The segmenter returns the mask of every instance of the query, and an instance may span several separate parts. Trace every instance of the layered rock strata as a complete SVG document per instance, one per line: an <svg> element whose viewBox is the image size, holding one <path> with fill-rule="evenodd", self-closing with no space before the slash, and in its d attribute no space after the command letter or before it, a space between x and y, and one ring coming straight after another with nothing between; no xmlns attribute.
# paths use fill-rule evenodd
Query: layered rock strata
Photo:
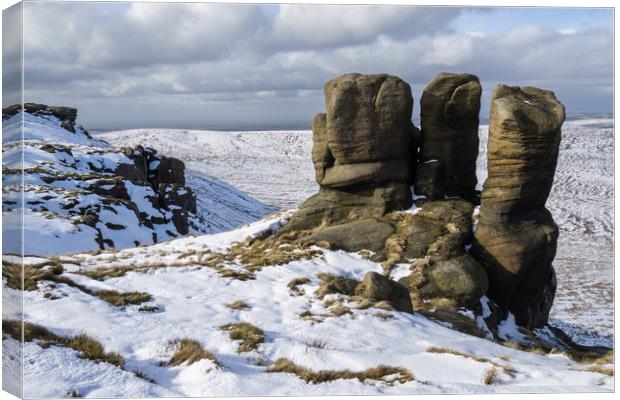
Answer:
<svg viewBox="0 0 620 400"><path fill-rule="evenodd" d="M412 166L415 162L414 128L411 118L413 103L410 86L399 78L389 75L373 75L347 74L326 83L324 87L326 112L316 115L313 121L313 140L312 159L315 169L316 179L320 186L319 193L302 204L285 229L289 230L310 229L322 224L333 224L354 217L380 217L393 210L409 208L413 202L409 186L412 176Z"/></svg>
<svg viewBox="0 0 620 400"><path fill-rule="evenodd" d="M496 302L505 313L512 312L518 324L530 328L542 327L547 322L556 289L556 278L552 263L557 248L558 228L545 205L552 186L561 138L561 127L565 117L564 107L552 92L530 87L511 87L500 85L494 89L491 102L488 148L488 175L482 191L479 219L475 233L473 252L485 268L489 277L489 297Z"/></svg>
<svg viewBox="0 0 620 400"><path fill-rule="evenodd" d="M475 198L476 176L476 162L479 142L478 133L481 87L477 77L470 74L440 73L431 80L424 90L420 101L421 109L421 132L419 156L419 163L416 167L415 191L417 195L423 195L431 199L440 199L444 197L459 197L471 200Z"/></svg>

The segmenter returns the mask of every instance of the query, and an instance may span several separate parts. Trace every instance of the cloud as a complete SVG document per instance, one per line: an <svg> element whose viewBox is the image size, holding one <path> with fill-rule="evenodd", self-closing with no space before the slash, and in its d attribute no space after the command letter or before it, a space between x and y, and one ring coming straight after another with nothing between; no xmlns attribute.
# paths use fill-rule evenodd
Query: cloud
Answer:
<svg viewBox="0 0 620 400"><path fill-rule="evenodd" d="M258 5L128 3L97 5L85 3L27 3L25 17L26 79L28 100L79 106L81 117L100 127L113 121L153 126L151 121L181 125L189 118L206 121L294 120L307 121L322 108L322 89L324 82L346 72L389 73L402 77L414 86L414 98L419 99L423 87L436 73L446 71L474 73L480 77L487 95L494 84L501 83L538 86L557 91L570 109L612 106L609 90L613 85L613 57L612 26L576 27L570 33L529 23L502 34L489 34L476 25L459 34L452 25L463 9L450 7ZM175 112L154 115L153 109L167 108Z"/></svg>
<svg viewBox="0 0 620 400"><path fill-rule="evenodd" d="M319 49L349 46L372 42L380 35L385 35L393 37L409 37L425 33L430 33L445 29L448 24L460 14L461 10L455 7L437 8L422 7L390 6L350 5L345 6L327 5L281 5L272 27L270 41L286 48L303 49Z"/></svg>

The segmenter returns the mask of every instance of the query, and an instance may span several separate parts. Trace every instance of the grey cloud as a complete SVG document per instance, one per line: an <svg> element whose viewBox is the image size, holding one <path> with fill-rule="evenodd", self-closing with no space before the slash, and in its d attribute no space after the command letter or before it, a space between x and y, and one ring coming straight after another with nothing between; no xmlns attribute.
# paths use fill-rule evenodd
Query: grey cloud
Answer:
<svg viewBox="0 0 620 400"><path fill-rule="evenodd" d="M584 107L611 107L613 52L611 27L597 27L578 30L573 34L564 34L539 26L523 26L501 36L455 33L450 24L462 10L455 8L381 7L319 7L229 6L138 3L111 6L105 14L88 4L52 7L31 9L28 21L26 76L29 100L69 104L85 108L80 115L99 127L109 124L179 126L200 120L212 123L237 123L241 121L286 120L309 121L312 115L322 109L322 86L325 81L343 73L354 71L366 73L384 72L398 75L412 84L417 102L424 84L435 74L442 71L467 71L481 76L486 98L495 83L528 84L555 90L571 110L584 111ZM168 114L152 113L162 108L176 111Z"/></svg>

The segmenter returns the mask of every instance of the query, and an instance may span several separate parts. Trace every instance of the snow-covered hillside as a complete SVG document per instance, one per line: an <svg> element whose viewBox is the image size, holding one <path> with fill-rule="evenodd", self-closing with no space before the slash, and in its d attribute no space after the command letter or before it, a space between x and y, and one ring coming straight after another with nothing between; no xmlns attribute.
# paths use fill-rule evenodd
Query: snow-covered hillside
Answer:
<svg viewBox="0 0 620 400"><path fill-rule="evenodd" d="M153 129L137 129L102 133L95 136L118 146L131 146L146 142L151 143L165 153L184 160L190 176L197 174L215 177L234 186L238 189L267 204L282 209L289 209L295 207L318 190L310 157L312 138L310 131L256 131L234 132Z"/></svg>
<svg viewBox="0 0 620 400"><path fill-rule="evenodd" d="M558 291L551 316L553 322L582 339L594 340L610 345L612 341L613 319L613 119L577 119L564 123L558 167L552 192L547 204L560 228L558 251L554 264L558 278ZM295 207L318 190L311 161L312 136L310 131L217 132L213 131L144 129L102 133L96 136L118 146L125 146L148 142L170 155L186 160L191 174L206 174L219 178L267 204L284 209ZM488 135L488 125L481 125L480 130L480 154L478 160L478 179L480 188L486 176L486 139Z"/></svg>
<svg viewBox="0 0 620 400"><path fill-rule="evenodd" d="M136 130L97 134L92 142L63 144L72 151L43 152L44 138L27 140L26 158L43 169L33 172L28 184L51 193L28 203L32 213L46 213L35 207L44 205L63 217L64 203L72 198L66 190L84 190L79 183L50 184L43 179L50 169L92 172L91 162L104 172L127 155L114 149L147 144L186 163L186 182L198 196L197 212L212 225L202 225L216 233L178 238L152 245L42 257L27 256L22 305L20 259L6 254L3 258L3 377L20 381L19 316L25 317L24 373L25 397L102 397L469 393L614 391L613 360L566 348L566 341L549 327L532 333L516 327L510 317L492 334L483 322L493 307L485 297L475 311L418 310L412 314L393 310L389 302L374 302L351 289L370 272L383 272L381 265L364 255L285 241L269 234L278 230L293 213L285 210L263 218L271 209L290 209L317 191L310 158L311 132L220 132L171 130ZM613 346L610 320L613 316L612 234L613 183L609 180L613 130L607 127L566 124L554 190L548 204L562 230L556 265L558 273L558 293L550 322L570 332L581 344ZM410 264L397 264L389 276L395 280L410 273ZM486 127L481 127L480 177L484 176ZM11 161L11 144L4 147L5 159ZM38 226L29 233L44 232L49 226ZM116 221L108 214L102 222ZM88 201L88 195L80 194L80 201Z"/></svg>
<svg viewBox="0 0 620 400"><path fill-rule="evenodd" d="M26 258L29 288L24 294L24 315L29 339L24 346L25 397L62 397L69 394L92 397L196 396L358 394L482 393L497 392L586 392L614 390L609 361L578 363L562 353L542 354L507 346L527 339L509 320L500 326L497 338L509 341L503 344L456 331L449 322L434 321L420 313L411 314L394 311L384 304L366 304L326 284L330 276L359 280L369 271L381 272L380 265L355 254L312 247L286 252L288 262L277 266L261 263L264 252L257 252L250 243L234 246L248 237L277 229L289 214L285 213L233 231L212 235L183 238L151 246L97 254L76 254L58 259ZM5 310L4 354L16 354L18 342L8 336L18 315L18 310ZM81 332L103 345L97 353L83 354L85 339L70 339ZM476 331L482 325L471 312L462 312L460 324ZM7 376L18 375L8 357L3 359ZM277 259L280 243L265 250ZM5 256L5 272L16 260ZM7 272L2 276L9 287L14 278ZM240 258L227 258L227 252L232 252ZM4 291L18 295L12 288Z"/></svg>
<svg viewBox="0 0 620 400"><path fill-rule="evenodd" d="M23 216L25 254L52 254L109 248L127 248L183 236L186 232L185 221L189 221L189 231L195 233L220 232L255 220L273 210L219 180L195 173L189 177L189 187L177 184L155 184L146 181L146 173L155 174L156 170L145 170L157 167L159 158L149 149L153 161L144 170L142 179L136 161L137 156L146 159L139 150L116 148L101 140L94 139L79 125L75 125L73 132L62 127L63 120L47 111L23 113L23 129L24 147L20 146L22 113L15 114L3 120L3 189L5 193L3 211L5 220L3 242L5 253L19 252L22 226L19 200L10 195L23 184L25 209ZM194 184L200 186L198 210L192 210L193 196L191 188ZM25 173L22 180L21 170L22 160Z"/></svg>

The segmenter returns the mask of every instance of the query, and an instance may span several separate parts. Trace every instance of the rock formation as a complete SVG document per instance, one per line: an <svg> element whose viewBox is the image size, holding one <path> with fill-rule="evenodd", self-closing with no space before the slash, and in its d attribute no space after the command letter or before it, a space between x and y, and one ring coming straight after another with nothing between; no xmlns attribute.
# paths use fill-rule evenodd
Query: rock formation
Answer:
<svg viewBox="0 0 620 400"><path fill-rule="evenodd" d="M134 245L152 243L189 233L190 224L196 227L196 198L190 188L185 186L185 166L183 162L175 158L158 155L156 150L139 146L132 148L116 148L103 141L94 138L77 122L77 108L26 103L3 108L3 129L5 122L14 129L22 118L27 119L30 131L42 135L24 142L18 141L38 163L37 168L25 168L23 172L27 181L32 183L28 188L33 196L39 196L45 198L29 204L33 211L46 213L48 202L61 204L62 214L57 217L78 226L85 225L91 228L87 233L95 231L95 242L102 248L119 246L133 239ZM21 169L5 170L15 175L23 173ZM40 152L50 153L40 158ZM51 128L38 130L38 126ZM116 242L111 238L122 237ZM54 134L46 138L49 131ZM21 135L13 135L21 140ZM22 116L16 115L24 110Z"/></svg>
<svg viewBox="0 0 620 400"><path fill-rule="evenodd" d="M551 264L556 252L558 229L545 205L552 186L561 136L561 126L565 118L564 106L557 100L552 92L530 87L511 87L500 85L494 89L491 105L488 148L488 175L482 192L479 220L475 233L473 253L483 264L489 277L489 297L497 303L505 313L512 312L518 324L531 328L543 326L547 322L556 287L555 273Z"/></svg>
<svg viewBox="0 0 620 400"><path fill-rule="evenodd" d="M401 283L409 288L411 292L421 300L442 299L450 299L460 306L469 306L478 301L488 288L488 279L482 266L466 252L465 246L472 241L472 227L471 218L473 211L473 204L461 199L446 200L425 202L418 213L406 216L398 227L404 239L404 259L417 259L411 266L411 274L401 279Z"/></svg>
<svg viewBox="0 0 620 400"><path fill-rule="evenodd" d="M310 229L322 224L331 224L344 221L352 217L380 217L393 210L409 208L413 202L409 186L411 179L411 168L415 161L414 127L411 121L413 102L410 86L399 78L388 75L374 75L346 74L325 84L326 113L316 115L313 121L313 143L312 156L316 174L316 179L320 186L319 193L304 202L288 224L286 230Z"/></svg>
<svg viewBox="0 0 620 400"><path fill-rule="evenodd" d="M43 104L31 103L24 103L22 108L22 104L16 104L3 109L3 121L16 114L23 109L26 112L35 115L52 115L60 120L60 126L70 132L75 133L75 126L77 115L77 110L76 108L61 106L48 106ZM90 137L87 131L83 130L85 134Z"/></svg>
<svg viewBox="0 0 620 400"><path fill-rule="evenodd" d="M185 164L180 160L175 158L157 155L157 150L139 145L134 148L123 148L124 154L132 160L134 164L119 164L115 172L118 175L133 181L148 183L158 196L149 199L155 208L160 208L172 212L172 222L180 234L187 234L189 230L189 213L196 213L196 199L191 189L185 186Z"/></svg>
<svg viewBox="0 0 620 400"><path fill-rule="evenodd" d="M304 202L280 232L285 235L295 232L302 243L325 243L330 247L353 252L364 250L372 260L381 262L386 278L377 274L367 275L365 293L376 300L395 295L401 309L406 309L403 287L408 291L415 308L424 309L428 303L448 310L458 306L481 310L480 299L486 292L495 303L488 304L493 311L489 323L503 319L512 311L518 324L531 328L546 324L557 282L551 264L555 254L558 229L544 205L551 188L557 157L564 109L551 92L530 88L497 87L493 95L488 150L488 177L484 185L478 223L474 236L473 213L477 197L476 160L478 153L478 130L481 88L478 78L469 74L441 73L428 84L421 98L421 133L411 123L412 96L409 85L394 76L347 74L325 84L326 113L314 117L312 158L320 192ZM400 279L398 284L389 278L393 265L410 262L410 274ZM402 211L412 205L413 197L409 187L413 180L416 194L426 196L414 213Z"/></svg>
<svg viewBox="0 0 620 400"><path fill-rule="evenodd" d="M421 132L419 158L419 163L416 167L415 189L417 195L423 195L431 199L439 199L449 195L471 200L475 198L476 174L476 162L479 142L478 133L481 87L477 77L469 74L440 73L431 80L424 90L420 101L421 107Z"/></svg>

